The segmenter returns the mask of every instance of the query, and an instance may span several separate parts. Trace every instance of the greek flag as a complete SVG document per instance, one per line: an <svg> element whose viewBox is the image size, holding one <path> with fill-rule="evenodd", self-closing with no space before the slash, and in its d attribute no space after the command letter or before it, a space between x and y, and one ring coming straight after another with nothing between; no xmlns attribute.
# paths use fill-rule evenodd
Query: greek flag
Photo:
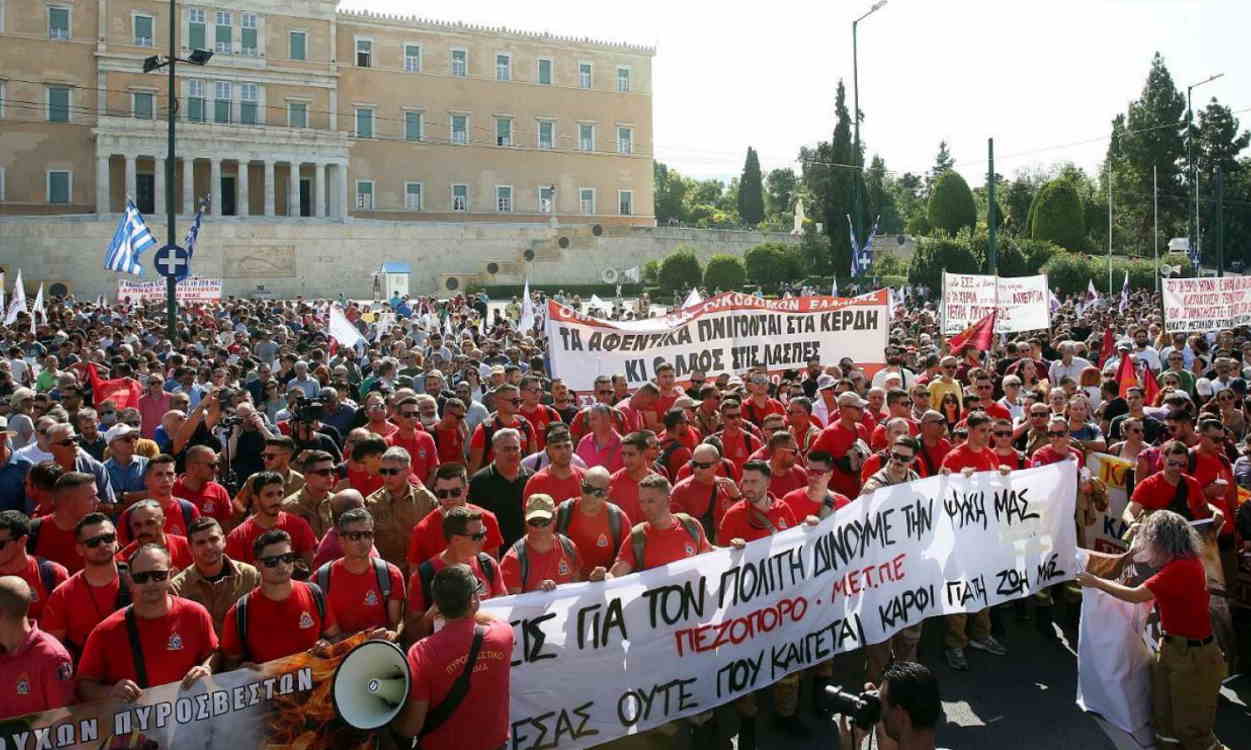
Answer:
<svg viewBox="0 0 1251 750"><path fill-rule="evenodd" d="M120 219L114 235L107 249L104 265L105 269L138 275L142 275L142 267L139 257L144 250L157 244L132 200L128 199L125 212Z"/></svg>
<svg viewBox="0 0 1251 750"><path fill-rule="evenodd" d="M875 222L868 236L862 245L857 242L851 218L849 214L847 216L849 227L851 254L851 274L853 278L867 272L871 265L871 246L877 232L879 218Z"/></svg>
<svg viewBox="0 0 1251 750"><path fill-rule="evenodd" d="M208 197L204 197L199 203L196 214L192 223L188 230L184 244L189 259L193 255L195 247L202 221L202 217L208 201Z"/></svg>

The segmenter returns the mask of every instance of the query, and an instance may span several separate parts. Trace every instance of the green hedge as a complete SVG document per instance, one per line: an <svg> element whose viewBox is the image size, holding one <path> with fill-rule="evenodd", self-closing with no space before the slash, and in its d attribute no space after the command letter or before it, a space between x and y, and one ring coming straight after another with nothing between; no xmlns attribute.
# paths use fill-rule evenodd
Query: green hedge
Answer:
<svg viewBox="0 0 1251 750"><path fill-rule="evenodd" d="M717 254L710 258L704 270L703 284L710 292L715 289L730 290L741 289L746 281L746 272L743 260L736 256L725 254Z"/></svg>

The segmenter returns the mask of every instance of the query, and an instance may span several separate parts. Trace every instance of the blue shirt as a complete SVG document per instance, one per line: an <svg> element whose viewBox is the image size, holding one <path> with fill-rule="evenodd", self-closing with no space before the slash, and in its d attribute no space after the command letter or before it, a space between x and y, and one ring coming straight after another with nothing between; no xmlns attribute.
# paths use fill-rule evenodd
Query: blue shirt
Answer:
<svg viewBox="0 0 1251 750"><path fill-rule="evenodd" d="M18 460L10 453L8 460L0 469L0 511L9 510L16 510L24 513L28 512L26 500L24 493L24 479L32 464L27 461Z"/></svg>
<svg viewBox="0 0 1251 750"><path fill-rule="evenodd" d="M144 491L146 487L142 476L149 459L143 456L134 455L128 465L124 466L117 462L115 458L110 458L103 463L110 477L110 483L115 493L134 492Z"/></svg>

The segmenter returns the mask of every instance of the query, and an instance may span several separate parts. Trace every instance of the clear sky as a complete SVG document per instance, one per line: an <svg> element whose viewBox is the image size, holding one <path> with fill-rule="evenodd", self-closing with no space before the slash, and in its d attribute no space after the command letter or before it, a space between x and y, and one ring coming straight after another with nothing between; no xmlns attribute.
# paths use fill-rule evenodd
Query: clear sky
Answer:
<svg viewBox="0 0 1251 750"><path fill-rule="evenodd" d="M859 26L859 67L862 137L868 154L881 153L892 172L924 172L932 163L940 139L947 139L958 169L974 185L985 181L987 137L996 138L996 171L1012 177L1016 170L1070 160L1090 170L1102 161L1112 118L1142 91L1153 52L1160 51L1179 89L1219 72L1226 76L1194 91L1196 111L1213 96L1238 111L1244 129L1251 125L1251 0L891 0ZM560 0L532 3L479 0L464 7L424 6L417 13L435 18L654 45L653 100L656 158L693 177L727 177L740 173L748 144L759 151L763 169L794 165L799 147L831 137L834 93L838 78L845 78L851 107L851 21L871 8L872 0L734 2L630 0L621 3ZM346 0L342 6L411 14L413 3L399 0Z"/></svg>

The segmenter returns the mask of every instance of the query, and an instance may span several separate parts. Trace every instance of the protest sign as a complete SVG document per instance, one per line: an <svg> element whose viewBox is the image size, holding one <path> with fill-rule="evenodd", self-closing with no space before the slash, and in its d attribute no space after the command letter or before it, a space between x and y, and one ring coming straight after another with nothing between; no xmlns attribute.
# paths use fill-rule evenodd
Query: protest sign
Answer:
<svg viewBox="0 0 1251 750"><path fill-rule="evenodd" d="M1166 332L1206 332L1251 324L1251 276L1226 276L1215 278L1171 278L1163 280L1163 298Z"/></svg>
<svg viewBox="0 0 1251 750"><path fill-rule="evenodd" d="M1090 549L1104 553L1124 552L1129 546L1121 539L1128 528L1122 517L1134 487L1135 462L1104 453L1092 452L1087 457L1086 464L1091 476L1102 481L1107 488L1108 506L1106 511L1096 513L1095 524L1086 528L1086 542Z"/></svg>
<svg viewBox="0 0 1251 750"><path fill-rule="evenodd" d="M629 321L609 321L583 315L568 307L549 299L546 329L553 377L561 378L574 391L591 391L596 375L625 374L631 389L653 378L658 364L671 363L679 380L685 380L691 371L698 369L711 376L724 372L739 374L760 365L775 373L792 368L803 368L808 358L817 357L827 363L849 356L870 373L882 365L889 327L886 289L852 299L815 296L773 300L737 293L724 293L666 317Z"/></svg>
<svg viewBox="0 0 1251 750"><path fill-rule="evenodd" d="M357 645L367 639L364 633L334 645L325 658L306 652L265 663L254 669L245 668L200 679L185 691L176 683L146 689L135 703L122 703L111 700L83 703L56 710L0 721L0 750L37 750L50 747L89 750L104 748L178 748L182 750L259 750L276 747L298 747L304 750L366 750L375 746L372 733L355 730L338 718L331 698L333 678L338 664Z"/></svg>
<svg viewBox="0 0 1251 750"><path fill-rule="evenodd" d="M219 279L209 279L198 277L189 277L176 284L176 299L181 304L189 304L219 302L222 298L223 281ZM166 300L166 280L142 282L118 279L117 301L122 302L141 303Z"/></svg>
<svg viewBox="0 0 1251 750"><path fill-rule="evenodd" d="M990 275L954 274L943 272L943 334L958 333L989 314L997 306L995 333L1007 333L1050 328L1049 292L1046 275L1007 278Z"/></svg>
<svg viewBox="0 0 1251 750"><path fill-rule="evenodd" d="M480 611L512 622L516 633L511 684L511 750L577 750L650 729L681 717L703 712L833 657L884 640L901 629L942 614L972 612L1033 593L1073 577L1076 558L1074 514L1077 466L1073 461L1000 475L996 472L933 477L876 491L845 507L814 527L800 526L751 543L742 551L723 549L622 578L484 601Z"/></svg>

